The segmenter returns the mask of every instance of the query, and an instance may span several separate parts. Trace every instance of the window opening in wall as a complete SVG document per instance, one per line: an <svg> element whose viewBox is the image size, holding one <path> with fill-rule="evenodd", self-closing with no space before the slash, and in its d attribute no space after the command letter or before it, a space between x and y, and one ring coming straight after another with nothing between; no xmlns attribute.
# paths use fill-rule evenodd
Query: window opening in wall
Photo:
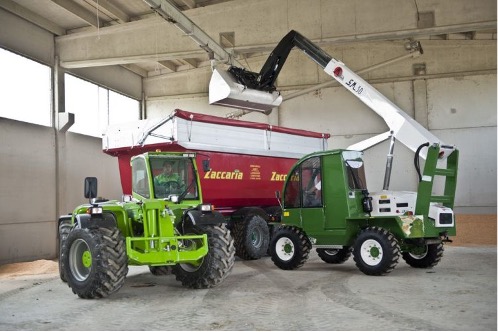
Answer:
<svg viewBox="0 0 498 332"><path fill-rule="evenodd" d="M0 117L46 126L52 126L51 107L51 68L40 63L0 48Z"/></svg>
<svg viewBox="0 0 498 332"><path fill-rule="evenodd" d="M68 131L101 138L108 125L139 120L139 115L140 105L139 101L133 99L69 74L65 74L66 112L75 113L75 123Z"/></svg>
<svg viewBox="0 0 498 332"><path fill-rule="evenodd" d="M139 101L133 99L113 91L109 91L109 124L114 124L135 121L139 119L140 113L140 105Z"/></svg>

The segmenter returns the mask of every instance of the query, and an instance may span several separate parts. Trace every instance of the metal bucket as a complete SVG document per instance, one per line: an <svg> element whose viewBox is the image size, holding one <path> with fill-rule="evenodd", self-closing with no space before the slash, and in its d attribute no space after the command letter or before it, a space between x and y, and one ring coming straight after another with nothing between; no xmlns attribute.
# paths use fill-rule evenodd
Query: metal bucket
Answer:
<svg viewBox="0 0 498 332"><path fill-rule="evenodd" d="M279 106L282 102L282 97L278 91L268 92L250 89L243 85L238 83L230 73L219 68L214 68L209 85L209 104L261 112L266 114L270 114L273 108Z"/></svg>

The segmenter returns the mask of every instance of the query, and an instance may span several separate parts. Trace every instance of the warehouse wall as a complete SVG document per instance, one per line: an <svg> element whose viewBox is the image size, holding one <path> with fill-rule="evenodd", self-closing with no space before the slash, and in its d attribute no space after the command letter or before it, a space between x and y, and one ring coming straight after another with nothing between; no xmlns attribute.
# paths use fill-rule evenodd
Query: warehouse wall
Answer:
<svg viewBox="0 0 498 332"><path fill-rule="evenodd" d="M121 191L116 158L110 157L101 152L101 139L75 134L57 137L53 128L46 127L0 118L0 169L1 179L0 204L0 264L44 258L54 258L56 254L57 220L60 214L70 212L78 205L86 202L83 193L83 181L85 176L96 176L99 180L99 195L108 198L120 199ZM58 152L56 148L58 143L63 145Z"/></svg>
<svg viewBox="0 0 498 332"><path fill-rule="evenodd" d="M0 264L44 258L55 258L57 254L57 220L59 215L68 213L78 205L87 202L83 195L83 181L85 176L96 176L99 180L99 196L120 200L121 192L117 159L103 154L101 139L72 133L60 133L53 128L21 122L0 117L0 207ZM0 47L12 50L49 65L54 64L54 44L52 35L23 20L0 9L0 21L2 25L0 32ZM118 72L114 69L101 71L103 76ZM91 72L90 78L97 79L96 74ZM3 99L7 97L0 91L0 95ZM133 94L133 89L128 89L129 94ZM130 82L129 71L126 77Z"/></svg>

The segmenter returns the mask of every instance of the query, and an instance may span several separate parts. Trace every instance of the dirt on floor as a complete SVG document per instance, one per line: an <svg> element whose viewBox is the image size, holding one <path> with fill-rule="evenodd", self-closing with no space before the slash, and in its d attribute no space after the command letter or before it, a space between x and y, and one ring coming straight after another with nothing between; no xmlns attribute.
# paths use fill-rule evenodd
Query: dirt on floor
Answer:
<svg viewBox="0 0 498 332"><path fill-rule="evenodd" d="M22 276L29 275L41 275L45 274L50 275L54 275L58 273L58 260L56 259L54 260L38 260L30 262L14 263L0 266L0 278L9 278Z"/></svg>
<svg viewBox="0 0 498 332"><path fill-rule="evenodd" d="M461 246L477 246L481 245L488 246L497 246L497 215L495 214L482 215L470 214L456 214L456 236L452 237L453 243L450 245Z"/></svg>

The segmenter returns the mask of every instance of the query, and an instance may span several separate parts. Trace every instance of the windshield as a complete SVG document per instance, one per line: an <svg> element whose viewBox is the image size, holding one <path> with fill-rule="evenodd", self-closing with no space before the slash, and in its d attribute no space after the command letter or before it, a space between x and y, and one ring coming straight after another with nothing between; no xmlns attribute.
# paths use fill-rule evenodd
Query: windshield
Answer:
<svg viewBox="0 0 498 332"><path fill-rule="evenodd" d="M165 156L150 156L150 165L152 173L154 193L155 198L170 198L171 195L175 195L180 196L181 199L198 199L198 191L195 171L192 163L192 159L179 157Z"/></svg>

